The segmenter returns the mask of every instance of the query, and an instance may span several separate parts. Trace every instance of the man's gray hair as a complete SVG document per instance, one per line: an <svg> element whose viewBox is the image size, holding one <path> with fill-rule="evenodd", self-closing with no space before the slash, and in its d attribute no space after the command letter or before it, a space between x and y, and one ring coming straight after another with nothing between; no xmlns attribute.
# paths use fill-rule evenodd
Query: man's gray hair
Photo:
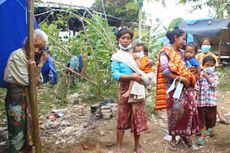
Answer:
<svg viewBox="0 0 230 153"><path fill-rule="evenodd" d="M46 45L48 44L48 35L43 31L39 29L35 29L37 30L34 30L34 39L40 38L44 40Z"/></svg>

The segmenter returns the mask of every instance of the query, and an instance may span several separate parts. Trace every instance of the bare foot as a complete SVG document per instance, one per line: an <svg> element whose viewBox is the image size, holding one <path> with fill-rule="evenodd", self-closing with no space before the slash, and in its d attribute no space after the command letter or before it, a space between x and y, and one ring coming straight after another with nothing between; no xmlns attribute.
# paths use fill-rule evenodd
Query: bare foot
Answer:
<svg viewBox="0 0 230 153"><path fill-rule="evenodd" d="M122 148L117 148L112 152L115 153L122 153L124 152L120 149Z"/></svg>
<svg viewBox="0 0 230 153"><path fill-rule="evenodd" d="M220 117L220 123L228 125L226 124L230 124L230 121L223 117Z"/></svg>
<svg viewBox="0 0 230 153"><path fill-rule="evenodd" d="M135 147L135 152L138 153L145 153L145 152L142 147L141 145L137 145L139 146Z"/></svg>
<svg viewBox="0 0 230 153"><path fill-rule="evenodd" d="M190 137L182 136L181 137L182 139L188 147L191 147L193 144L193 142L191 138Z"/></svg>
<svg viewBox="0 0 230 153"><path fill-rule="evenodd" d="M126 92L121 96L126 98L130 96L130 91L128 91Z"/></svg>
<svg viewBox="0 0 230 153"><path fill-rule="evenodd" d="M169 143L169 150L174 151L176 151L177 150L176 145L176 141L171 140Z"/></svg>

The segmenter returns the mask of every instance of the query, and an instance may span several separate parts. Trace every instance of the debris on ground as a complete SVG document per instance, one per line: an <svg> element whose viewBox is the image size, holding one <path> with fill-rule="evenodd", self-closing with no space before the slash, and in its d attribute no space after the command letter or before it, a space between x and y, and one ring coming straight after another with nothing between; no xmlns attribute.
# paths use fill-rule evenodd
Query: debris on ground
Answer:
<svg viewBox="0 0 230 153"><path fill-rule="evenodd" d="M51 140L55 140L55 144L73 143L78 138L82 135L89 126L90 122L90 117L89 108L86 107L81 105L73 105L64 109L54 110L46 117L41 118L41 130L42 128L41 134L42 138L46 139L44 138L52 137Z"/></svg>
<svg viewBox="0 0 230 153"><path fill-rule="evenodd" d="M106 100L90 106L86 104L77 105L72 103L63 109L55 109L46 114L40 115L41 138L43 146L44 153L104 153L113 152L116 146L116 122L117 104L110 100ZM141 143L146 153L153 153L168 152L168 142L170 139L167 128L167 114L165 110L163 111L159 111L149 116L148 124L149 130L141 135ZM189 152L193 153L202 152L212 152L215 147L215 152L230 152L230 148L228 146L230 138L229 130L226 130L229 125L221 124L217 123L216 128L217 133L214 137L206 139L206 144L202 147L196 146L196 138L194 135L194 143L191 148L187 148L183 142L178 140L178 152ZM0 152L4 153L7 146L7 136L8 134L6 121L0 123ZM123 147L123 152L132 152L134 148L133 140L133 136L129 130L125 133ZM219 105L221 110L226 118L229 118L229 105L223 101ZM225 135L217 132L225 130ZM230 94L223 94L227 97ZM52 121L52 116L56 117ZM225 98L226 102L229 98Z"/></svg>
<svg viewBox="0 0 230 153"><path fill-rule="evenodd" d="M104 120L109 119L113 118L111 117L116 117L117 111L117 104L115 103L111 100L105 100L103 101L99 104L95 104L90 106L91 110L91 113L96 115L99 118L103 118Z"/></svg>

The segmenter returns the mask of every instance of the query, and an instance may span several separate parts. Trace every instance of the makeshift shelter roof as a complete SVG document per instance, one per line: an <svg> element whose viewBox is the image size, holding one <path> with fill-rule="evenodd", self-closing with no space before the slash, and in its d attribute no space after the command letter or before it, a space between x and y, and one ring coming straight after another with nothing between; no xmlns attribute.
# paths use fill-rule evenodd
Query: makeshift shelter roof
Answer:
<svg viewBox="0 0 230 153"><path fill-rule="evenodd" d="M197 20L186 20L182 22L178 27L187 33L203 36L205 37L210 36L220 36L221 34L222 29L227 28L229 28L230 24L230 19L201 19Z"/></svg>
<svg viewBox="0 0 230 153"><path fill-rule="evenodd" d="M104 13L97 12L90 8L85 7L81 6L65 4L56 3L52 2L39 2L36 6L35 10L35 15L39 23L40 19L41 20L45 19L50 12L47 10L53 10L54 12L58 12L62 9L72 9L77 11L75 12L81 15L81 16L85 16L90 15L90 13L98 14L102 16L102 17L107 19L108 24L112 26L116 26L118 27L122 24L122 20L116 17L104 14ZM80 21L79 23L77 18L74 19L77 21L70 21L76 23L73 25L74 24L69 24L70 27L69 28L70 30L74 30L77 29L76 26L79 27L80 27L81 22ZM40 13L43 15L37 15L36 14L40 14ZM55 14L52 15L55 16ZM43 13L46 12L48 13ZM71 20L73 20L72 18Z"/></svg>
<svg viewBox="0 0 230 153"><path fill-rule="evenodd" d="M178 27L187 33L189 33L193 35L197 43L200 43L201 41L204 37L208 37L211 39L212 43L212 52L219 56L220 60L225 58L230 60L230 19L200 19L196 20L186 20L182 22Z"/></svg>

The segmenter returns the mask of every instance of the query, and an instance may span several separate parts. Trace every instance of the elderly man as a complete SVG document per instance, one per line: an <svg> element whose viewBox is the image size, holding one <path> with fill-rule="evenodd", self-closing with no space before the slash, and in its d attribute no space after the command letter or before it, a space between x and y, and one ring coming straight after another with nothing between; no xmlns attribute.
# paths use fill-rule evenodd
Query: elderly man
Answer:
<svg viewBox="0 0 230 153"><path fill-rule="evenodd" d="M8 153L26 153L31 152L32 147L31 135L29 131L29 122L28 124L30 114L28 112L28 107L27 103L28 103L27 93L26 91L29 84L29 79L28 64L32 64L35 63L27 60L28 52L28 40L26 39L25 43L24 48L20 48L13 52L11 54L8 60L5 70L4 79L7 84L7 92L5 100L6 109L8 124L9 144ZM41 69L43 65L47 58L47 53L43 51L48 42L48 37L41 29L36 29L34 32L34 45L35 59L37 70L37 78L39 82Z"/></svg>

